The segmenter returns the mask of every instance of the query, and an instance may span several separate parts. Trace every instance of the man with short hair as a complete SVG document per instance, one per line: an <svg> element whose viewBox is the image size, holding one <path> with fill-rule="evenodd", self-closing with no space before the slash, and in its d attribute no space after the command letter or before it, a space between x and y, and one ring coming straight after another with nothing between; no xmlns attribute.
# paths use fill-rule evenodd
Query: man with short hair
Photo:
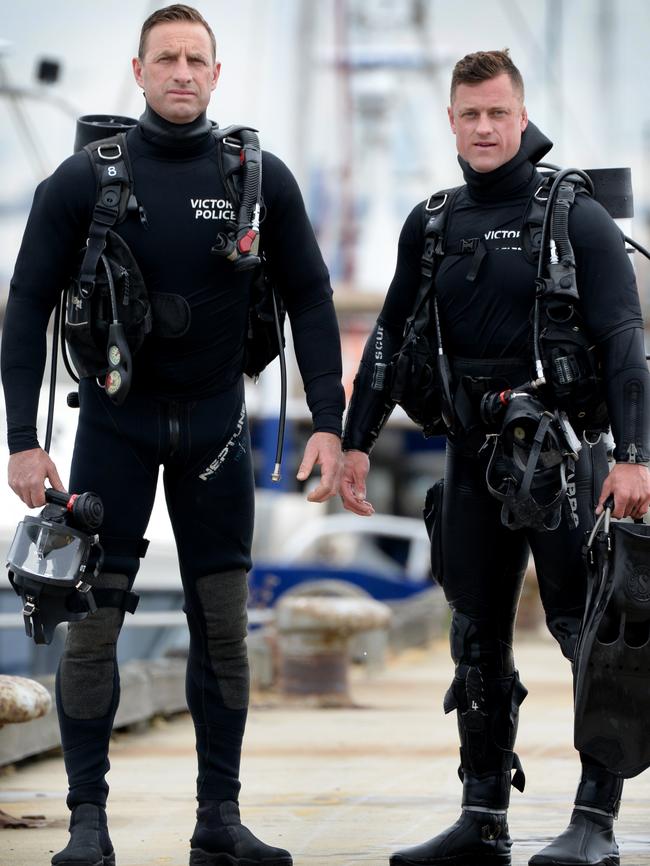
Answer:
<svg viewBox="0 0 650 866"><path fill-rule="evenodd" d="M83 621L70 624L57 678L57 704L69 787L70 843L51 860L55 866L112 866L115 858L106 823L108 745L119 696L116 644L125 613L119 601L130 591L138 568L141 542L154 502L159 466L163 464L167 504L178 550L190 636L186 696L196 729L198 821L191 841L190 864L291 866L290 853L259 841L240 821L238 804L240 755L249 697L246 631L247 572L251 566L254 483L242 377L252 275L211 252L219 232L227 232L234 209L217 164L217 145L206 110L220 73L212 30L196 9L179 4L155 11L145 22L132 71L147 100L145 112L126 138L138 205L114 229L130 248L145 281L154 309L153 331L134 358L132 387L119 406L93 378L81 379L79 420L69 490L97 492L103 499L106 516L99 536L106 556L97 584L106 603ZM85 152L70 157L37 190L14 273L4 327L2 362L10 445L9 484L30 508L44 505L44 480L63 490L55 465L37 442L36 417L44 364L47 321L85 245L97 197L96 172ZM321 502L337 493L341 467L340 436L343 397L339 338L328 276L293 175L276 156L263 152L262 194L265 213L260 235L270 269L288 312L314 426L297 477L305 481L317 464L321 466L321 482L308 498ZM197 208L193 201L206 199L226 206ZM176 311L163 321L160 298Z"/></svg>
<svg viewBox="0 0 650 866"><path fill-rule="evenodd" d="M500 417L505 405L539 406L534 387L524 400L515 390L536 378L531 357L531 311L535 302L537 263L526 247L526 220L531 198L544 182L536 166L552 144L528 119L521 76L506 51L489 51L466 55L454 68L448 114L466 184L459 190L418 205L407 218L400 237L396 270L376 326L363 353L345 426L342 496L345 507L361 516L374 513L365 495L370 451L396 400L378 384L402 344L405 324L413 312L422 280L427 220L448 207L434 291L438 307L441 339L436 337L435 320L427 323L434 346L442 346L450 360L454 422L450 412L444 485L435 488L440 498L432 505L432 564L452 611L450 642L456 673L444 701L445 712L457 709L463 786L462 813L456 824L429 841L393 854L390 866L478 866L510 863L511 842L506 819L511 784L523 791L524 775L514 750L519 706L527 694L515 668L512 645L515 616L530 549L533 554L548 627L568 659L573 660L585 599L586 576L581 557L582 538L609 495L615 496L614 517L642 517L650 503L648 402L650 395L640 307L634 276L620 231L602 207L587 195L578 194L569 214L568 232L573 249L584 331L597 346L614 440L616 464L609 474L603 436L593 436L595 420L578 411L577 432L584 435L574 474L567 477L571 514L555 509L557 480L570 464L557 460L558 446L549 449L539 475L548 486L518 500L511 497L514 476L505 478L510 511L487 490L486 473L512 469L504 452L490 465L492 422L485 409ZM569 828L529 862L535 866L610 866L619 860L613 829L623 782L587 755L581 755L582 773ZM511 445L515 457L523 462L531 414L514 424ZM549 413L541 412L536 430L549 430ZM541 433L538 452L548 438Z"/></svg>

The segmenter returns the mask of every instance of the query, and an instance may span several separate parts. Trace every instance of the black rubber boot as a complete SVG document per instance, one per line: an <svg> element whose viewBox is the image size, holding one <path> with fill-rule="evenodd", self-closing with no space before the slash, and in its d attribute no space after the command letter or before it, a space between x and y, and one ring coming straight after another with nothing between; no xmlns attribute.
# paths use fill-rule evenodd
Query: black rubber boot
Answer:
<svg viewBox="0 0 650 866"><path fill-rule="evenodd" d="M106 813L104 809L93 804L80 804L72 809L69 832L71 838L66 848L53 856L51 863L55 866L115 866L115 856L112 844L108 834Z"/></svg>
<svg viewBox="0 0 650 866"><path fill-rule="evenodd" d="M241 823L238 803L232 801L200 801L197 811L197 823L190 842L191 848L189 862L190 866L292 866L293 860L288 851L267 845L258 839Z"/></svg>
<svg viewBox="0 0 650 866"><path fill-rule="evenodd" d="M454 824L432 839L422 844L396 852L390 859L390 866L498 866L508 866L511 862L511 843L507 821L507 808L509 800L510 772L480 779L465 773L464 782L463 810L460 817Z"/></svg>
<svg viewBox="0 0 650 866"><path fill-rule="evenodd" d="M613 824L618 814L623 781L602 768L591 765L583 765L583 771L569 825L553 842L529 860L530 866L617 866L620 862L618 846L614 837Z"/></svg>

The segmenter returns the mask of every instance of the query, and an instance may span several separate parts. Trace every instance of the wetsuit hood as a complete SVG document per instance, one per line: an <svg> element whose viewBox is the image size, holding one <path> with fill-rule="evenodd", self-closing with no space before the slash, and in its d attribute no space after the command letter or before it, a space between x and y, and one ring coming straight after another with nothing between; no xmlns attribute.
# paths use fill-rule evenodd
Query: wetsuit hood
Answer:
<svg viewBox="0 0 650 866"><path fill-rule="evenodd" d="M554 145L533 123L529 122L522 135L520 148L513 158L492 172L477 172L461 156L457 157L472 198L479 201L492 199L496 196L509 195L524 192L535 173L535 166Z"/></svg>
<svg viewBox="0 0 650 866"><path fill-rule="evenodd" d="M152 144L172 150L185 150L209 141L213 124L204 112L193 121L185 124L178 124L172 123L158 114L148 105L139 119L139 128L145 140Z"/></svg>

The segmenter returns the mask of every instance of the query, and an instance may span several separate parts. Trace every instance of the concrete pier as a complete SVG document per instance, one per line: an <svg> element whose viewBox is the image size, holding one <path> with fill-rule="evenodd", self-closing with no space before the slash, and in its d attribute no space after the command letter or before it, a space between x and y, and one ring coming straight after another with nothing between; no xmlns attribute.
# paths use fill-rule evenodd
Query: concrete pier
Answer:
<svg viewBox="0 0 650 866"><path fill-rule="evenodd" d="M458 749L455 717L442 715L442 700L453 673L445 641L424 650L407 651L373 676L355 667L349 684L355 707L327 709L285 702L274 694L257 693L249 718L242 769L241 811L245 823L264 840L290 849L296 866L387 866L390 851L426 840L457 818L461 787L457 777ZM195 762L192 724L188 716L181 715L140 730L116 735L111 752L109 823L119 866L187 866L188 840L193 827ZM522 706L518 750L528 779L525 794L513 791L509 823L514 842L513 865L521 866L566 825L580 770L572 745L570 668L550 639L520 640L516 656L521 676L531 693ZM15 817L44 815L45 827L0 831L0 866L45 866L66 841L65 778L61 756L57 754L3 771L0 777L0 808ZM623 866L650 866L650 772L627 782L616 830Z"/></svg>

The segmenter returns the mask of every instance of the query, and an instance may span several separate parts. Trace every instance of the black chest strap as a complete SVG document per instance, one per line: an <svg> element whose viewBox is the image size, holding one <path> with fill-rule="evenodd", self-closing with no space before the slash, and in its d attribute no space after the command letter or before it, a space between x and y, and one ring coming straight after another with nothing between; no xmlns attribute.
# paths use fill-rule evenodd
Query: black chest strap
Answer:
<svg viewBox="0 0 650 866"><path fill-rule="evenodd" d="M94 291L98 264L105 247L108 231L124 219L130 210L136 210L138 206L133 193L133 181L124 132L114 136L88 144L84 148L92 163L98 181L98 193L89 228L86 251L80 269L79 286L81 294L85 297L90 297Z"/></svg>

